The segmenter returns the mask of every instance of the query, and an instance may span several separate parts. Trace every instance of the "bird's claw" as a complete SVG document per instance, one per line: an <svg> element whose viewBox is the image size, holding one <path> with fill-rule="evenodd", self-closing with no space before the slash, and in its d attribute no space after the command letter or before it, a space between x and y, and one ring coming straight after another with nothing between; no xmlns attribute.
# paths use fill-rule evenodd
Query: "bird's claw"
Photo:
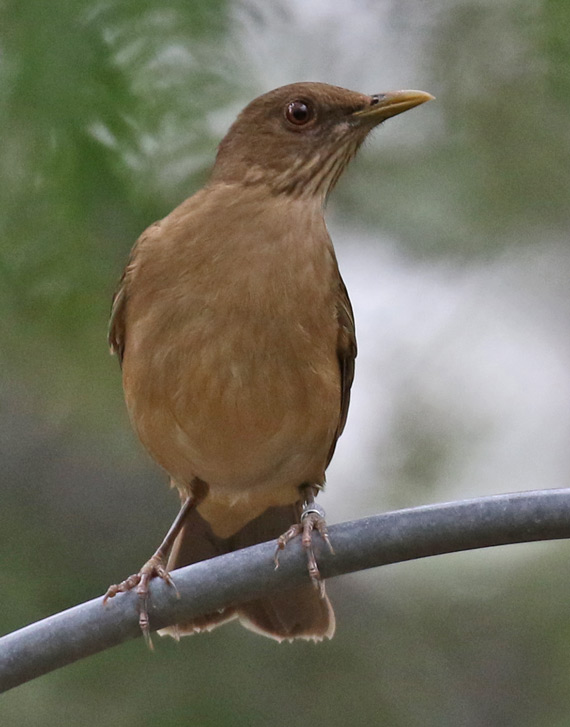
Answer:
<svg viewBox="0 0 570 727"><path fill-rule="evenodd" d="M180 595L176 586L169 573L164 566L164 556L155 554L143 565L139 572L131 575L120 583L110 586L103 598L103 604L121 592L126 592L134 589L139 597L139 625L148 646L152 651L154 647L150 634L150 627L148 611L149 585L151 580L156 577L161 578L170 586L174 588L178 597Z"/></svg>
<svg viewBox="0 0 570 727"><path fill-rule="evenodd" d="M324 583L318 567L312 544L312 533L316 530L327 545L331 554L335 554L329 537L326 522L324 509L314 502L306 504L301 513L300 523L292 525L289 529L278 538L274 558L275 568L279 568L279 554L291 540L300 535L302 546L306 551L309 576L313 584L323 598L325 594Z"/></svg>

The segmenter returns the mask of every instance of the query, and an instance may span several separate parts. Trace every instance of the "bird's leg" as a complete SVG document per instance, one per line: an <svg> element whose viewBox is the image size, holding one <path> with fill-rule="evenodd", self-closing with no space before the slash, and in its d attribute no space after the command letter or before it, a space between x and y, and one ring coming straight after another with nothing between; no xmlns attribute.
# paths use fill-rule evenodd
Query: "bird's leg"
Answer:
<svg viewBox="0 0 570 727"><path fill-rule="evenodd" d="M327 545L331 553L335 554L328 533L324 509L315 502L316 487L312 485L303 485L300 489L303 495L303 504L300 517L300 522L292 525L289 529L278 538L274 559L276 569L279 565L279 554L291 540L301 534L301 541L307 555L309 576L314 585L324 598L324 584L316 560L312 544L312 533L316 530Z"/></svg>
<svg viewBox="0 0 570 727"><path fill-rule="evenodd" d="M198 480L198 486L193 488L193 492L185 501L159 547L137 573L133 574L120 583L109 587L103 599L103 604L118 593L135 589L139 597L139 624L144 637L149 647L153 649L150 633L148 610L149 585L152 578L159 577L178 592L174 583L166 568L167 559L175 540L182 528L188 513L196 507L204 498L207 488L205 484Z"/></svg>

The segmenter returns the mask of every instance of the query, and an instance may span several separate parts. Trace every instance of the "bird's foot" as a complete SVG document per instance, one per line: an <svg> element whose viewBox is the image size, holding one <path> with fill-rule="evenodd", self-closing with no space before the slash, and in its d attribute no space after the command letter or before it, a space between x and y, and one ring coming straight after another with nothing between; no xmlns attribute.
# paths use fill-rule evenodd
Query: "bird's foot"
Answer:
<svg viewBox="0 0 570 727"><path fill-rule="evenodd" d="M324 583L320 573L313 549L312 538L313 532L317 531L333 555L334 551L328 533L324 509L313 501L305 503L301 514L300 523L292 525L289 529L278 538L274 557L275 567L279 567L279 554L291 540L300 535L302 545L307 555L308 570L311 581L322 597L324 597Z"/></svg>
<svg viewBox="0 0 570 727"><path fill-rule="evenodd" d="M119 584L111 585L103 598L103 604L121 592L126 592L135 589L139 599L139 625L148 646L151 650L154 648L151 640L148 611L149 585L151 580L156 577L161 578L178 593L176 586L165 566L166 559L162 554L157 552L142 566L138 573L133 574Z"/></svg>

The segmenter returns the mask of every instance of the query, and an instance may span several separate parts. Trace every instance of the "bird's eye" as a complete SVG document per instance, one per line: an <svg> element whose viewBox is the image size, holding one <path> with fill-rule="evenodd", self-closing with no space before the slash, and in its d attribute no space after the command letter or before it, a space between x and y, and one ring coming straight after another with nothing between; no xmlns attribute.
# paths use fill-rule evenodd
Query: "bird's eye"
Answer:
<svg viewBox="0 0 570 727"><path fill-rule="evenodd" d="M296 100L289 103L286 108L286 117L289 122L297 126L301 126L307 124L313 117L313 108L307 103L300 100Z"/></svg>

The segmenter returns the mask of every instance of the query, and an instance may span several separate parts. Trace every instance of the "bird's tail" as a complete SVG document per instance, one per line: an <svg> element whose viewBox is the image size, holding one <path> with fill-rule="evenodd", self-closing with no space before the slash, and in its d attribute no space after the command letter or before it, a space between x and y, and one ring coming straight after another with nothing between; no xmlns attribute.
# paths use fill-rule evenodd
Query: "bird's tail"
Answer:
<svg viewBox="0 0 570 727"><path fill-rule="evenodd" d="M276 593L196 618L189 622L161 630L161 635L168 634L175 637L210 630L237 617L246 628L280 641L298 638L319 641L334 634L335 624L334 613L327 595L321 596L311 583ZM270 508L231 537L224 539L215 536L210 526L195 509L191 512L176 540L168 562L168 571L278 537L299 519L296 505Z"/></svg>

